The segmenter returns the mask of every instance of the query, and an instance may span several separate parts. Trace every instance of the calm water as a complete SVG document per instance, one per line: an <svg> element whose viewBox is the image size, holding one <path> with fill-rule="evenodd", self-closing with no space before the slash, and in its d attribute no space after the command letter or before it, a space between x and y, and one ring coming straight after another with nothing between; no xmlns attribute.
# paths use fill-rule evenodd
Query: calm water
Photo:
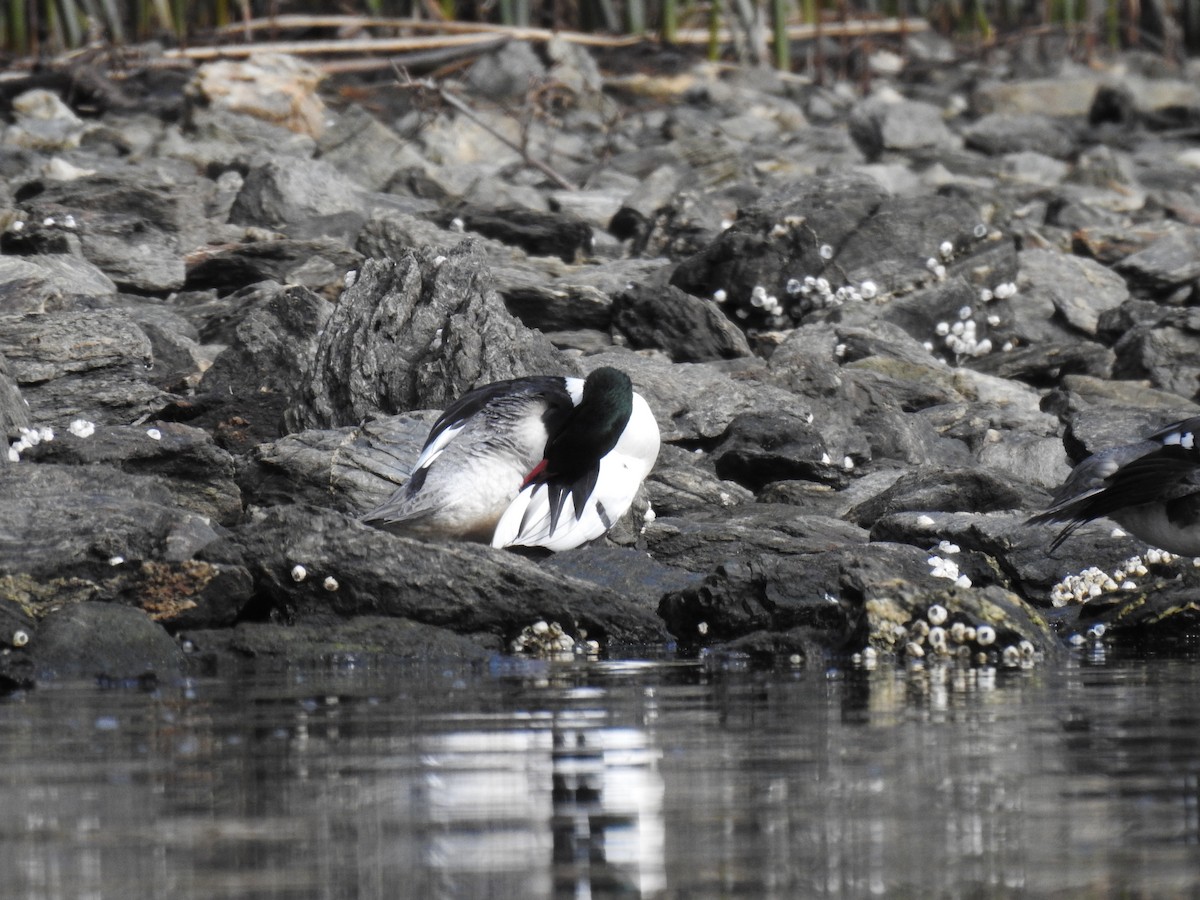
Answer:
<svg viewBox="0 0 1200 900"><path fill-rule="evenodd" d="M1168 661L1093 664L1078 660L1026 671L904 670L756 672L705 662L500 663L475 670L383 666L241 674L150 692L78 686L48 688L0 700L0 894L3 898L786 897L1197 897L1200 889L1200 662Z"/></svg>

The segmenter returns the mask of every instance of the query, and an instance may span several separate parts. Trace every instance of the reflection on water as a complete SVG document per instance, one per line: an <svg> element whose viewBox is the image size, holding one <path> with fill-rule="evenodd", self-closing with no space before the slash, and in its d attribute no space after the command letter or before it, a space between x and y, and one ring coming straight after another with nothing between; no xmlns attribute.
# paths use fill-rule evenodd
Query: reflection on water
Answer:
<svg viewBox="0 0 1200 900"><path fill-rule="evenodd" d="M0 868L4 898L785 897L1028 897L1197 896L1200 892L1200 664L1185 660L1094 664L1077 660L1015 672L950 668L756 672L704 662L523 663L499 659L491 669L364 666L315 671L249 672L150 693L79 685L44 689L0 700Z"/></svg>

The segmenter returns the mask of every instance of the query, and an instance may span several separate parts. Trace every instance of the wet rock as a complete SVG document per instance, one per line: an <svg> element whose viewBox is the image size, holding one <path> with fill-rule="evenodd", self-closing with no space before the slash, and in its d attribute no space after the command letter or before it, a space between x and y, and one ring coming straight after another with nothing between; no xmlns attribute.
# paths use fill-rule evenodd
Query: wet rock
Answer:
<svg viewBox="0 0 1200 900"><path fill-rule="evenodd" d="M713 452L717 475L723 479L735 481L753 490L761 489L767 482L800 478L836 485L843 483L845 476L840 459L836 464L831 458L820 432L813 427L809 418L783 411L772 414L741 414L735 417Z"/></svg>
<svg viewBox="0 0 1200 900"><path fill-rule="evenodd" d="M331 507L354 516L377 507L406 482L440 409L372 419L359 427L305 431L285 436L276 441L256 445L249 453L239 473L239 479L249 504L267 506L297 503Z"/></svg>
<svg viewBox="0 0 1200 900"><path fill-rule="evenodd" d="M635 643L662 641L663 631L652 609L591 583L549 572L516 554L477 545L424 543L370 528L329 510L290 506L269 510L253 521L237 529L225 544L211 548L206 555L215 561L245 561L255 577L258 605L293 622L318 624L364 614L382 614L446 628L487 641L510 641L526 626L538 620L557 622L570 634L606 642Z"/></svg>
<svg viewBox="0 0 1200 900"><path fill-rule="evenodd" d="M914 471L902 475L883 492L848 511L847 519L868 528L881 517L900 511L970 511L985 512L995 510L1027 509L1045 500L1046 493L975 468L950 470Z"/></svg>
<svg viewBox="0 0 1200 900"><path fill-rule="evenodd" d="M365 262L354 285L344 293L320 338L310 375L302 385L302 400L288 412L293 428L353 424L372 414L391 414L410 409L441 407L476 385L529 374L571 373L574 367L541 335L526 328L509 315L497 295L490 290L481 261L468 250L445 258L422 252L396 260Z"/></svg>
<svg viewBox="0 0 1200 900"><path fill-rule="evenodd" d="M858 527L840 520L825 516L798 514L794 507L756 503L736 506L718 516L679 519L660 517L645 530L647 549L656 560L695 572L706 572L728 560L744 560L764 553L776 555L805 555L845 545L865 546L868 534Z"/></svg>
<svg viewBox="0 0 1200 900"><path fill-rule="evenodd" d="M116 604L87 602L70 604L49 613L42 621L35 638L30 641L29 652L38 682L61 681L81 678L106 683L136 683L144 685L173 681L182 676L184 659L181 649L162 627L154 622L143 612Z"/></svg>
<svg viewBox="0 0 1200 900"><path fill-rule="evenodd" d="M66 602L97 600L139 607L159 621L194 625L230 625L250 596L250 581L243 567L197 561L195 554L218 537L209 518L173 505L176 486L158 475L131 475L101 463L84 466L24 463L1 467L0 516L10 529L0 536L0 597L14 600L38 616Z"/></svg>
<svg viewBox="0 0 1200 900"><path fill-rule="evenodd" d="M19 387L11 376L6 358L0 352L0 436L10 440L15 440L20 429L29 427L30 423L27 404L22 397ZM0 453L0 465L10 461L8 452Z"/></svg>
<svg viewBox="0 0 1200 900"><path fill-rule="evenodd" d="M332 664L374 662L383 664L412 660L441 663L452 660L485 663L499 648L494 641L491 649L479 641L439 627L425 625L405 619L364 615L345 621L312 625L300 624L284 625L261 622L243 622L232 628L185 631L178 636L188 650L187 670L208 675L251 659L261 663L271 659L290 665L300 661L316 661Z"/></svg>

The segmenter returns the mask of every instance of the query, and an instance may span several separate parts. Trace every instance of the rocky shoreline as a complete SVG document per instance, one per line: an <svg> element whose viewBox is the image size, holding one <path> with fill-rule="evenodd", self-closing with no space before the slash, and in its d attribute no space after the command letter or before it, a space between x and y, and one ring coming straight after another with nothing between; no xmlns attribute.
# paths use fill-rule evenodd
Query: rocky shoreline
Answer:
<svg viewBox="0 0 1200 900"><path fill-rule="evenodd" d="M507 43L447 85L326 82L299 61L272 56L162 76L134 72L122 86L137 102L88 117L41 89L14 97L0 139L0 424L10 448L0 455L0 684L20 688L58 677L165 678L242 659L488 658L497 652L627 653L634 648L717 649L791 666L828 657L1023 667L1073 647L1177 651L1194 646L1200 571L1096 521L1047 556L1054 529L1026 524L1079 457L1200 411L1200 71L1128 54L1101 70L1033 63L1020 45L980 65L927 34L910 37L903 65L868 94L765 71L690 63L668 78L606 72L579 46ZM641 500L605 541L550 557L420 541L368 528L356 519L402 484L438 409L473 385L526 374L583 374L603 365L626 370L657 416L665 444Z"/></svg>

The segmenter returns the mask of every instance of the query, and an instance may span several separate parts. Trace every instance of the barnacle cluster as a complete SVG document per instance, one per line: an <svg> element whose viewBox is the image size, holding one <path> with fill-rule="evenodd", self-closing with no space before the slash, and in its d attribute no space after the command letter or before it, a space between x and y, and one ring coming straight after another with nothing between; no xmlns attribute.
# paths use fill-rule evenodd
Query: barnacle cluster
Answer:
<svg viewBox="0 0 1200 900"><path fill-rule="evenodd" d="M1123 562L1109 574L1094 565L1078 573L1067 575L1051 588L1051 600L1055 607L1083 604L1107 593L1136 590L1138 586L1135 580L1148 574L1148 565L1171 563L1176 557L1167 551L1152 548L1143 555L1136 555Z"/></svg>
<svg viewBox="0 0 1200 900"><path fill-rule="evenodd" d="M599 653L599 645L597 641L583 639L587 637L581 632L579 641L565 632L559 623L540 620L523 629L510 645L513 653L522 653L544 657L573 656L576 652L594 656Z"/></svg>
<svg viewBox="0 0 1200 900"><path fill-rule="evenodd" d="M10 462L19 462L21 453L40 443L52 441L54 437L54 432L50 427L36 428L19 427L18 432L19 436L17 441L8 447L8 457Z"/></svg>
<svg viewBox="0 0 1200 900"><path fill-rule="evenodd" d="M973 586L969 576L960 572L957 563L948 557L959 552L961 547L944 540L939 543L937 549L943 555L933 554L926 559L931 568L931 576L943 578L953 581L957 587L966 588Z"/></svg>
<svg viewBox="0 0 1200 900"><path fill-rule="evenodd" d="M1037 656L1036 648L1031 641L1021 638L1004 642L995 628L987 623L973 623L963 614L951 614L946 607L935 603L905 624L893 624L897 644L902 646L904 655L910 662L931 658L987 665L1000 664L1010 668L1032 664Z"/></svg>

